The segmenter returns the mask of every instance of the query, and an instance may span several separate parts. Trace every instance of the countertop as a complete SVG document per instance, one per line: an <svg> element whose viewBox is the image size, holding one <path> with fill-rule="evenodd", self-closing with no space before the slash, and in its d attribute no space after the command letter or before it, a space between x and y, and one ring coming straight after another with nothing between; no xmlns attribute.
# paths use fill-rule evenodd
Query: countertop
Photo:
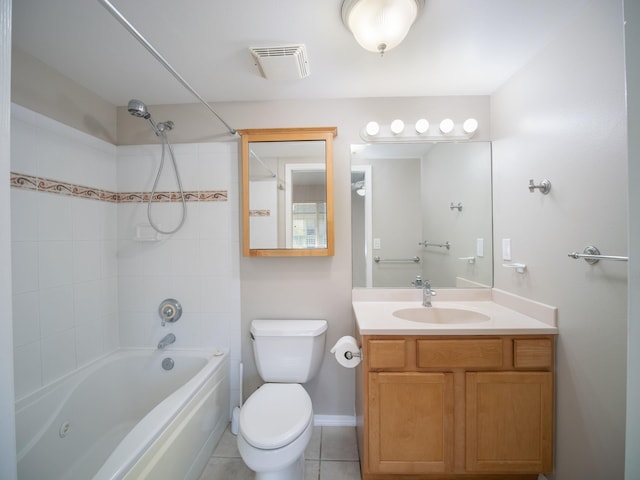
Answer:
<svg viewBox="0 0 640 480"><path fill-rule="evenodd" d="M432 299L432 307L423 307L420 300L407 300L407 292L401 292L397 295L390 294L372 295L358 295L354 293L353 309L360 334L365 335L511 335L558 334L556 323L557 309L500 291L485 295L486 299L478 300L478 295L467 295L473 300L466 300L463 295L460 300L451 300L452 295L443 295L443 300ZM451 308L469 310L490 316L490 320L476 323L444 324L436 324L404 320L393 315L394 311L407 308ZM410 297L416 294L409 293Z"/></svg>

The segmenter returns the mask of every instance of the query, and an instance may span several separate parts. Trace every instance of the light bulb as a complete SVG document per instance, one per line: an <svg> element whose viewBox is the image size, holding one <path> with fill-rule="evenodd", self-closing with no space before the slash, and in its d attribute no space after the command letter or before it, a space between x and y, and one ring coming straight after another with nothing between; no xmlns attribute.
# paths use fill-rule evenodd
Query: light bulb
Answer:
<svg viewBox="0 0 640 480"><path fill-rule="evenodd" d="M477 120L473 118L468 118L463 124L463 129L465 133L469 134L473 133L477 130L478 126L478 124Z"/></svg>
<svg viewBox="0 0 640 480"><path fill-rule="evenodd" d="M401 133L404 129L404 123L403 121L399 119L395 119L391 124L391 129L392 133L396 134L396 135Z"/></svg>
<svg viewBox="0 0 640 480"><path fill-rule="evenodd" d="M429 127L429 123L426 119L422 118L417 121L415 125L415 129L418 134L422 134L428 131Z"/></svg>
<svg viewBox="0 0 640 480"><path fill-rule="evenodd" d="M367 134L371 136L376 136L379 132L380 128L378 123L374 121L369 121L371 122L368 122L365 129Z"/></svg>
<svg viewBox="0 0 640 480"><path fill-rule="evenodd" d="M447 118L447 119L442 120L440 124L440 130L443 134L447 134L452 132L454 127L454 123L451 119Z"/></svg>

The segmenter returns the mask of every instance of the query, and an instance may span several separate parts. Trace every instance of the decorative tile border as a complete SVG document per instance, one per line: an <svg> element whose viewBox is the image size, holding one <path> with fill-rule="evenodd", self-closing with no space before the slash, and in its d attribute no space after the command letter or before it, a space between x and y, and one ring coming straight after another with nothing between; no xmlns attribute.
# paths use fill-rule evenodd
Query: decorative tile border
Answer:
<svg viewBox="0 0 640 480"><path fill-rule="evenodd" d="M249 210L249 216L252 217L269 217L270 215L270 210L266 209L268 210Z"/></svg>
<svg viewBox="0 0 640 480"><path fill-rule="evenodd" d="M39 191L116 203L129 203L148 202L151 192L113 192L55 180L11 172L10 177L10 187L15 188ZM213 191L184 191L185 201L190 202L202 202L227 201L228 197L227 191ZM155 192L152 202L181 202L181 196L179 192Z"/></svg>

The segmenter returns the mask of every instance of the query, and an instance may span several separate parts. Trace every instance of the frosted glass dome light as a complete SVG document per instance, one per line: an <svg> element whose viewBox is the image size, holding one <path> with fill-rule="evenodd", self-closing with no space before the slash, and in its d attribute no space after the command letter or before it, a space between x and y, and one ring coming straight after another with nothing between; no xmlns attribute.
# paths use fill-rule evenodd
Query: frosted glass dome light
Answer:
<svg viewBox="0 0 640 480"><path fill-rule="evenodd" d="M343 22L352 33L359 44L366 50L382 54L400 44L407 35L419 12L424 5L424 0L344 0L341 8Z"/></svg>

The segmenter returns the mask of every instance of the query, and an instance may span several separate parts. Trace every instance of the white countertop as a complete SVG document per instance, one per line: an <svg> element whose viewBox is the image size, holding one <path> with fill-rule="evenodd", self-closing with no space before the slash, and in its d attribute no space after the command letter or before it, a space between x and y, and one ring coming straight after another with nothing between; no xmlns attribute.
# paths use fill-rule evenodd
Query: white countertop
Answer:
<svg viewBox="0 0 640 480"><path fill-rule="evenodd" d="M400 297L400 301L391 300L388 295L381 295L382 302L363 298L354 294L353 309L361 335L503 335L558 334L558 329L555 324L556 308L532 302L532 307L527 305L528 300L510 296L505 303L518 307L518 311L500 304L494 300L503 300L504 292L499 292L493 299L483 300L459 300L453 301L432 299L433 308L453 308L473 311L489 316L490 320L476 323L446 324L436 324L405 320L394 316L393 311L409 308L431 308L422 306L421 301L406 301L406 295ZM537 315L540 311L539 319L528 314Z"/></svg>

